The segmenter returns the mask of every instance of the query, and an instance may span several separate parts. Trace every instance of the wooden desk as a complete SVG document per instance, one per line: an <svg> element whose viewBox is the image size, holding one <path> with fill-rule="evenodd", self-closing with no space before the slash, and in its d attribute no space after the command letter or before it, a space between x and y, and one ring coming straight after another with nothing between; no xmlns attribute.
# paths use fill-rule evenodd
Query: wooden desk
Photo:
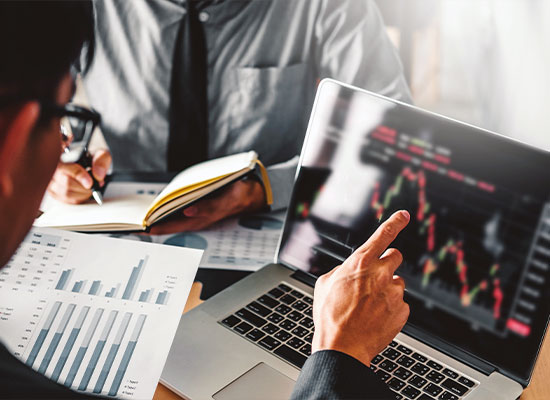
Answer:
<svg viewBox="0 0 550 400"><path fill-rule="evenodd" d="M542 350L535 368L531 384L523 393L520 400L545 400L550 398L550 342L547 335ZM203 285L199 282L195 282L192 287L184 312L189 310L202 303L200 299L200 295ZM171 391L159 383L153 399L156 400L179 400L181 398Z"/></svg>

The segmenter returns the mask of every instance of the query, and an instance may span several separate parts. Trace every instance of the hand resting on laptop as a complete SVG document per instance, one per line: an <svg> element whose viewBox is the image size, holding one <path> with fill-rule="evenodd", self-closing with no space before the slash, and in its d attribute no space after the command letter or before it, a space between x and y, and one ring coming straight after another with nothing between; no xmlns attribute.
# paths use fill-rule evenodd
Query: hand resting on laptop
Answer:
<svg viewBox="0 0 550 400"><path fill-rule="evenodd" d="M314 295L313 315L315 331L312 344L312 352L323 350L336 350L351 356L368 366L373 357L385 348L403 327L409 317L409 306L403 300L405 284L403 279L393 274L403 260L400 251L388 247L410 220L410 214L404 210L394 214L377 229L375 233L340 266L317 279Z"/></svg>

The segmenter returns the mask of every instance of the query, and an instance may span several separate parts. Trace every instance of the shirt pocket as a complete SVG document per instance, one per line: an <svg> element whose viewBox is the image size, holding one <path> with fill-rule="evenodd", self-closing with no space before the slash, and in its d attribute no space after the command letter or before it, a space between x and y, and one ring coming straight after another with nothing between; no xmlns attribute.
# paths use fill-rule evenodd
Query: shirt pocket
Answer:
<svg viewBox="0 0 550 400"><path fill-rule="evenodd" d="M242 67L236 69L236 85L230 113L230 135L233 142L239 142L247 147L254 148L263 157L272 162L284 160L289 156L293 156L296 150L300 148L309 114L306 95L311 86L308 80L308 67L306 63L300 63L282 67Z"/></svg>

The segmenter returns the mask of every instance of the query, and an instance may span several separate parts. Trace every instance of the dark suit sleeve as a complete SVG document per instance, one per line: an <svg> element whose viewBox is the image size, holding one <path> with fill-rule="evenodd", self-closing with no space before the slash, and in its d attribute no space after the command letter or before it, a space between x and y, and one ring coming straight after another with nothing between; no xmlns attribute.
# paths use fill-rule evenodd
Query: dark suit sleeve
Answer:
<svg viewBox="0 0 550 400"><path fill-rule="evenodd" d="M0 343L0 399L13 399L53 400L70 399L74 400L87 399L96 400L100 399L99 397L89 396L84 393L78 393L70 390L64 386L52 381L21 362L17 359Z"/></svg>
<svg viewBox="0 0 550 400"><path fill-rule="evenodd" d="M303 367L290 400L317 399L395 399L395 397L383 382L365 365L349 355L337 351L326 350L316 352L309 357Z"/></svg>

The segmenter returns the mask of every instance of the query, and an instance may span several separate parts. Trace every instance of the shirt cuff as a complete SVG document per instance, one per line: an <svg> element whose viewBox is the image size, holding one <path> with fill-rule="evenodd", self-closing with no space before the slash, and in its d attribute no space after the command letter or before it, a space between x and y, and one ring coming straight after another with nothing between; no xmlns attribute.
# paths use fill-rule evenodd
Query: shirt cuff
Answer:
<svg viewBox="0 0 550 400"><path fill-rule="evenodd" d="M395 395L374 373L370 368L356 359L344 353L332 350L324 350L313 353L307 360L303 367L293 392L291 399L358 399L395 399Z"/></svg>

